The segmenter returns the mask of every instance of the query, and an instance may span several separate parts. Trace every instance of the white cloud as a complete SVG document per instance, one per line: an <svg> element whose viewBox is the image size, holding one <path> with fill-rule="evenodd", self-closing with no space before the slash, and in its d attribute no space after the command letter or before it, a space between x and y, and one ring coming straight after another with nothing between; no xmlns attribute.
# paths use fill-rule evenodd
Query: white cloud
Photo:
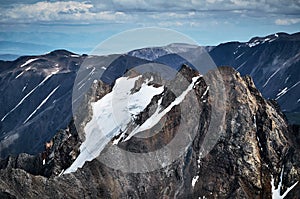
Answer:
<svg viewBox="0 0 300 199"><path fill-rule="evenodd" d="M196 16L196 13L194 12L177 13L175 13L177 12L164 12L160 13L156 13L150 14L150 17L154 19L184 19L191 18Z"/></svg>
<svg viewBox="0 0 300 199"><path fill-rule="evenodd" d="M206 0L207 3L211 3L212 4L217 2L221 2L223 0Z"/></svg>
<svg viewBox="0 0 300 199"><path fill-rule="evenodd" d="M228 10L237 10L241 9L246 10L253 10L269 12L273 12L286 13L288 12L299 13L300 5L297 1L293 0L257 0L253 1L247 0L178 0L174 1L160 0L106 0L99 1L91 0L92 3L96 8L105 10L109 9L116 10L121 10L126 13L130 11L143 11L166 12L185 12L193 10L196 11L200 11L207 10L205 11Z"/></svg>
<svg viewBox="0 0 300 199"><path fill-rule="evenodd" d="M171 21L173 22L167 21L162 21L164 22L160 22L158 23L159 27L175 27L182 26L185 25L181 22L177 21Z"/></svg>
<svg viewBox="0 0 300 199"><path fill-rule="evenodd" d="M256 3L259 4L259 2L252 1L251 3L251 1L243 0L230 0L233 4L237 6L244 7L256 5Z"/></svg>
<svg viewBox="0 0 300 199"><path fill-rule="evenodd" d="M35 3L28 4L22 3L12 3L8 6L0 6L0 23L34 23L38 22L45 23L72 23L77 24L84 23L84 24L105 22L112 23L124 23L141 24L145 26L156 24L161 24L161 26L184 26L190 24L190 26L198 26L204 23L208 23L213 20L217 20L221 23L225 18L238 21L241 18L271 18L271 24L274 20L276 25L286 25L298 23L298 18L299 14L294 14L295 19L284 19L285 13L300 13L300 5L291 0L282 1L280 0L258 0L254 1L242 0L179 0L175 1L153 0L104 0L98 1L92 0L88 1L80 0L72 0L68 1L42 1Z"/></svg>
<svg viewBox="0 0 300 199"><path fill-rule="evenodd" d="M124 12L114 11L97 11L99 12L93 11L94 5L89 2L65 1L67 2L38 2L34 4L15 4L12 8L6 9L2 9L0 14L1 18L0 21L5 22L44 22L59 21L63 22L67 21L71 22L74 21L78 21L82 22L87 21L95 21L99 20L106 21L114 21L116 22L125 20L129 17Z"/></svg>
<svg viewBox="0 0 300 199"><path fill-rule="evenodd" d="M300 23L300 18L291 18L289 19L276 19L275 22L276 25L290 25Z"/></svg>

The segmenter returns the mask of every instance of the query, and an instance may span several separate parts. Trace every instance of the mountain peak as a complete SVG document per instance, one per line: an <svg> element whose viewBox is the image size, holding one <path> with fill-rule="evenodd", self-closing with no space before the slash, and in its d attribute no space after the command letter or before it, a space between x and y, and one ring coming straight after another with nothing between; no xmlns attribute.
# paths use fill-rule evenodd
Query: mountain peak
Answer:
<svg viewBox="0 0 300 199"><path fill-rule="evenodd" d="M59 49L52 51L49 53L45 55L56 56L65 56L76 55L76 54L67 50L63 49Z"/></svg>
<svg viewBox="0 0 300 199"><path fill-rule="evenodd" d="M250 39L247 43L251 45L256 44L261 44L267 42L271 43L269 42L280 40L299 40L300 38L300 33L289 34L284 32L278 32L278 33L267 35L269 36L259 37L254 37Z"/></svg>
<svg viewBox="0 0 300 199"><path fill-rule="evenodd" d="M151 78L146 73L140 76L120 77L112 88L106 84L100 81L92 87L80 109L80 114L84 117L78 125L87 127L83 129L75 129L73 119L67 128L60 130L52 140L53 146L46 148L42 154L34 157L21 155L17 159L10 158L6 161L0 163L0 177L7 180L0 183L0 191L8 187L17 187L8 193L14 196L21 195L26 198L30 198L35 194L42 194L53 197L64 195L68 197L84 197L85 193L112 198L120 198L127 197L142 198L146 195L150 198L159 198L164 191L168 189L168 196L176 196L180 198L197 198L201 196L211 196L215 198L222 198L235 196L241 198L254 198L258 196L269 198L279 185L283 192L297 197L297 174L299 170L298 152L294 150L288 139L289 130L286 122L278 110L272 107L260 94L249 77L243 77L236 71L229 67L220 67L218 71L223 78L227 99L222 99L226 106L214 107L212 103L215 99L211 90L216 82L212 71L209 84L190 67L183 65L176 78L180 85L173 82L168 86L176 85L172 91L169 87L154 86L153 81L156 77ZM220 121L220 130L218 138L207 155L202 155L203 142L212 142L210 129L210 125L216 125L213 119L219 111L227 111L224 117L224 122ZM117 146L129 153L140 154L137 159L133 160L124 155L119 157L116 153L109 153L111 157L116 157L111 165L101 162L109 157L104 156L111 146ZM172 149L172 154L180 152L175 161L167 162L161 161L170 158L165 150L161 156L155 155L153 159L145 159L144 153L151 155L154 150L156 155L165 147L172 143L174 139L178 139ZM150 172L132 172L114 169L115 165L128 166L133 169L145 168L149 169L158 162L161 168ZM195 136L187 132L186 137L190 144L182 150L177 150L183 143L184 137L177 137L185 134L189 128L180 129L184 122L197 131ZM142 111L132 119L122 120L122 113L129 104L130 111ZM133 137L131 133L147 133L150 127L157 133L152 136L145 138ZM115 101L120 109L109 110L107 103L111 102L111 97L116 97ZM126 123L115 124L109 117L117 113L120 122ZM143 107L137 106L128 101L124 95L130 95L129 99L133 99L134 103L142 103ZM98 121L101 126L101 131L97 132L93 127ZM26 186L20 189L20 182L26 182ZM185 81L188 75L193 81ZM149 91L155 91L149 97ZM141 102L139 96L145 97ZM292 160L287 157L297 157ZM131 85L133 89L125 87ZM113 185L115 190L110 190ZM109 115L107 111L113 111ZM181 119L184 113L186 117ZM80 182L74 184L74 180Z"/></svg>

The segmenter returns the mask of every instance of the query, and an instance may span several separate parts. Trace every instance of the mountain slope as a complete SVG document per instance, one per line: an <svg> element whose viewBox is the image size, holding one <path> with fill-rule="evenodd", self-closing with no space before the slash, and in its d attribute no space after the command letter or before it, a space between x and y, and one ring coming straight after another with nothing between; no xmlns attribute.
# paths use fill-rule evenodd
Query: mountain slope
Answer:
<svg viewBox="0 0 300 199"><path fill-rule="evenodd" d="M58 198L62 197L73 198L83 197L90 198L96 197L105 198L197 198L201 197L212 198L271 198L273 189L273 199L277 193L280 197L286 193L286 198L298 198L300 187L300 171L299 144L294 137L300 133L298 128L290 129L283 115L274 102L265 100L255 87L253 81L249 76L241 77L239 73L228 67L221 67L218 71L212 72L203 77L188 67L183 67L174 79L178 81L186 80L178 90L166 89L173 80L161 81L160 86L155 86L156 75L147 73L140 74L135 71L131 71L116 81L112 88L101 81L95 82L87 94L83 103L88 105L82 107L79 112L86 119L78 120L75 113L75 121L71 122L68 128L57 133L53 140L53 146L49 149L44 166L39 155L35 158L22 156L16 159L10 158L0 164L0 186L1 194L19 198L30 197ZM118 86L135 82L129 96L140 92L145 88L165 86L165 90L157 92L154 96L149 96L148 106L144 106L135 113L134 120L123 123L126 127L124 131L114 130L115 134L110 137L105 147L98 145L100 152L84 163L82 167L63 173L67 169L79 158L84 151L81 147L85 141L89 140L89 124L93 123L93 117L98 115L96 107L99 101L100 105ZM171 162L160 162L173 155L151 159L144 158L139 164L135 164L138 159L132 159L124 154L108 153L111 158L116 158L111 166L101 158L107 158L106 153L113 146L117 146L127 151L141 154L159 150L166 145L185 133L189 136L187 147ZM213 102L215 98L213 90L218 80L215 72L219 72L222 76L225 89L224 107L216 107L219 112L225 111L224 120L221 124L216 142L210 150L205 151L206 137L212 138L212 134L208 134L210 125L213 120ZM150 128L156 133L149 137L132 137L133 134L141 136L143 130L136 134L136 127L141 128L146 124L152 117ZM194 138L187 127L181 132L180 127L186 121L180 119L184 112L190 117L185 117L190 127L197 127ZM139 173L127 171L113 169L116 164L133 169L147 168L148 172ZM34 162L40 170L34 172L29 168ZM150 170L155 163L161 164L159 169ZM100 127L107 124L99 118ZM183 139L180 139L174 153L179 145L184 144ZM160 118L159 123L153 122L156 117ZM205 77L212 80L211 82L204 81ZM78 125L86 128L73 128ZM40 176L46 173L49 178ZM282 189L281 193L277 192L278 187ZM158 117L159 113L163 113L162 117ZM184 98L180 97L184 92Z"/></svg>
<svg viewBox="0 0 300 199"><path fill-rule="evenodd" d="M300 107L300 89L300 85L299 81L300 77L300 73L299 69L300 63L300 33L291 34L291 35L284 33L279 33L263 37L255 37L246 42L230 42L221 44L215 47L204 47L216 64L218 66L229 66L233 67L243 75L250 75L253 79L255 84L265 98L276 99L284 112L288 113L292 122L296 121L294 118L295 112L299 113ZM132 51L128 54L135 56L158 61L162 60L162 63L172 63L173 58L172 54L193 53L195 50L192 45L187 47L178 45L178 47L170 51L170 46L155 48L146 48ZM180 62L185 63L181 59Z"/></svg>
<svg viewBox="0 0 300 199"><path fill-rule="evenodd" d="M78 57L73 57L72 53L65 51L55 51L47 55L36 57L22 57L13 62L6 62L9 66L2 68L0 76L0 82L1 98L0 105L2 108L0 114L1 119L0 128L1 133L0 135L1 141L0 145L1 157L5 157L8 154L17 154L21 152L34 153L41 150L45 141L51 139L56 131L67 126L71 118L70 112L71 108L71 95L73 83L76 76L76 62L80 61Z"/></svg>
<svg viewBox="0 0 300 199"><path fill-rule="evenodd" d="M249 74L253 79L258 89L263 93L264 97L277 100L283 110L287 112L299 112L300 85L299 84L300 75L299 71L300 61L300 33L297 33L290 35L283 33L280 33L260 38L258 37L252 39L248 42L244 43L235 42L222 44L213 49L210 54L217 65L226 65L234 67L243 75Z"/></svg>

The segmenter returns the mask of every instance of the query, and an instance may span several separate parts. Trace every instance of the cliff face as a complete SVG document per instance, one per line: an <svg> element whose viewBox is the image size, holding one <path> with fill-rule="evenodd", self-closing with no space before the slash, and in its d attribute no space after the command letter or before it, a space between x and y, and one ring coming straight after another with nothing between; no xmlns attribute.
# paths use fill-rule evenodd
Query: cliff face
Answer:
<svg viewBox="0 0 300 199"><path fill-rule="evenodd" d="M299 130L297 126L289 127L284 116L275 102L265 100L255 87L251 77L241 77L239 73L228 67L222 67L218 70L223 83L223 99L216 103L221 105L215 107L214 88L217 80L214 71L203 77L188 67L183 67L176 76L174 80L166 81L159 80L155 75L146 73L139 77L134 73L127 74L128 79L137 78L131 93L139 92L144 84L155 88L164 87L162 92L154 96L144 110L126 124L126 130L122 130L111 138L101 151L100 155L90 161L86 161L82 168L76 168L74 172L66 172L83 153L80 147L89 137L84 127L92 120L94 114L93 103L101 100L115 89L116 85L112 88L100 81L93 84L91 90L84 99L83 105L67 129L59 131L53 139L53 146L47 152L47 157L44 166L40 156L20 155L16 158L8 158L0 163L0 196L10 198L78 198L197 198L201 197L210 198L271 198L277 194L281 196L287 193L286 198L298 198L300 194L300 183L296 184L300 179ZM139 159L132 159L124 153L118 154L109 153L112 146L117 146L125 151L139 154L152 152L163 148L177 139L174 148L170 147L172 153L162 156L157 155L148 160L146 156ZM160 123L153 124L151 130L135 131L150 119L167 109L169 110L159 118ZM115 160L114 165L108 165L104 158ZM222 124L213 128L217 134L209 134L212 125ZM142 132L149 137L133 136L134 131L138 136ZM177 157L168 162L163 162L169 157ZM213 118L221 118L220 123L213 121ZM196 134L189 136L188 132L195 132L191 129L195 129ZM190 88L183 99L179 97ZM175 80L180 86L172 87ZM187 144L177 153L180 145ZM141 167L147 172L138 172ZM158 111L158 105L163 108ZM132 168L126 171L122 168ZM277 189L282 189L280 194Z"/></svg>

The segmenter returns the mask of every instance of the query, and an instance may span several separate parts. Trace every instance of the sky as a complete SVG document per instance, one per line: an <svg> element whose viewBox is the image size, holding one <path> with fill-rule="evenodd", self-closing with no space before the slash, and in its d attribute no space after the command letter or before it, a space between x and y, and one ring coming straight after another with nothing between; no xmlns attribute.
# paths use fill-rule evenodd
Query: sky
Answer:
<svg viewBox="0 0 300 199"><path fill-rule="evenodd" d="M202 46L215 45L230 41L247 41L256 36L264 36L278 32L296 33L300 31L300 1L296 0L180 0L173 1L155 0L110 0L88 1L75 0L71 1L60 1L52 0L48 1L30 0L0 0L0 54L42 54L50 50L59 49L66 49L78 53L88 53L100 43L116 34L136 28L157 27L171 29L186 35Z"/></svg>

